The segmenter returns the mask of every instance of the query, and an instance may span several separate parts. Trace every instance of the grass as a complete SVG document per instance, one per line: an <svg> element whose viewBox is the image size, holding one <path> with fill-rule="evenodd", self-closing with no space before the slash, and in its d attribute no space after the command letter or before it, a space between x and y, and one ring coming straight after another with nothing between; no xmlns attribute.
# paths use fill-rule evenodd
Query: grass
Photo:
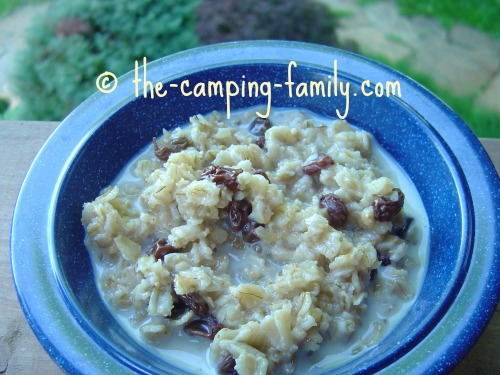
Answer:
<svg viewBox="0 0 500 375"><path fill-rule="evenodd" d="M403 60L395 63L390 61L383 56L367 56L370 58L391 67L400 72L410 77L433 93L451 108L462 118L478 137L496 138L500 138L500 115L477 106L474 103L475 96L462 97L458 96L439 86L426 74L413 70L409 61Z"/></svg>
<svg viewBox="0 0 500 375"><path fill-rule="evenodd" d="M438 19L444 27L449 28L458 23L463 23L487 33L495 38L500 38L500 2L497 0L482 0L484 1L471 0L395 0L399 7L402 14L409 15L424 15ZM381 0L358 0L359 3L364 4L374 3Z"/></svg>
<svg viewBox="0 0 500 375"><path fill-rule="evenodd" d="M47 0L0 0L0 18L1 18L9 14L17 7L21 5L29 4L33 4L47 2Z"/></svg>
<svg viewBox="0 0 500 375"><path fill-rule="evenodd" d="M500 38L500 0L486 0L482 1L470 0L394 0L399 6L401 14L408 15L422 15L438 19L445 28L449 28L458 23L462 23L484 32L495 38ZM427 75L413 70L409 61L400 61L396 63L391 62L382 56L370 56L373 58L395 69L412 78L427 88L454 110L471 128L478 137L495 137L500 138L500 115L475 105L475 95L464 97L457 96L448 90L439 86ZM368 4L377 2L382 0L357 0L361 4Z"/></svg>
<svg viewBox="0 0 500 375"><path fill-rule="evenodd" d="M420 14L433 17L439 19L444 26L449 28L457 22L461 22L488 33L495 38L500 38L500 2L496 0L485 0L481 1L473 0L442 0L438 1L432 0L397 0L402 13L409 15Z"/></svg>

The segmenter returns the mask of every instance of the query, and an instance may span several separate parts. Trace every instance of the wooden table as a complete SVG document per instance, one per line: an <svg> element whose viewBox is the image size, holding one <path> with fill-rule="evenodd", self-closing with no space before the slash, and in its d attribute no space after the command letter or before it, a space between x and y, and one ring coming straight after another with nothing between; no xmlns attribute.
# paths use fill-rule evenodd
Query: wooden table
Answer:
<svg viewBox="0 0 500 375"><path fill-rule="evenodd" d="M49 357L41 347L28 325L20 308L14 288L11 275L9 250L11 218L16 198L24 177L33 159L43 144L59 123L51 122L14 122L0 121L0 179L1 183L0 196L1 205L0 210L0 374L13 375L55 375L63 373ZM500 373L500 312L498 307L490 323L478 342L469 354L451 374L457 375L466 374L489 374ZM500 139L481 139L483 144L494 162L498 173L500 167Z"/></svg>

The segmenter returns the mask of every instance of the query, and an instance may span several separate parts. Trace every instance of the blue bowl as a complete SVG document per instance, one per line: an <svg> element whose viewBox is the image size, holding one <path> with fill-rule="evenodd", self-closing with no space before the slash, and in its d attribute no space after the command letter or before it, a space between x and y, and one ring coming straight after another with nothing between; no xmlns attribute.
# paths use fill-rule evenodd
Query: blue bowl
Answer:
<svg viewBox="0 0 500 375"><path fill-rule="evenodd" d="M45 349L64 370L71 374L124 373L161 373L182 374L182 370L141 349L113 319L98 295L88 254L83 242L84 234L81 217L83 203L94 199L114 178L123 166L161 130L185 124L192 114L226 109L226 97L186 96L180 93L181 82L189 79L191 89L199 82L257 81L282 84L287 81L290 60L298 65L291 68L294 91L300 82L327 80L332 78L336 59L338 79L350 84L350 100L347 121L372 133L383 147L397 160L413 181L423 201L430 224L430 251L428 268L421 291L412 308L392 333L371 350L340 367L330 370L328 374L379 373L390 374L447 372L460 361L480 335L493 313L499 298L500 263L499 252L500 182L489 158L477 139L460 118L438 99L414 81L382 65L351 53L322 46L291 42L262 41L231 43L197 48L158 60L147 65L147 79L153 82L163 82L168 91L163 98L143 98L141 89L136 98L133 71L120 78L115 91L108 94L96 93L69 115L49 139L34 162L21 189L14 215L12 229L12 270L20 302L29 323ZM321 115L334 117L345 112L346 98L340 94L330 97L289 95L288 86L272 87L271 106L305 108ZM401 96L364 96L360 85L370 79L372 91L376 82L400 82ZM268 104L265 95L251 97L238 95L231 98L230 110Z"/></svg>

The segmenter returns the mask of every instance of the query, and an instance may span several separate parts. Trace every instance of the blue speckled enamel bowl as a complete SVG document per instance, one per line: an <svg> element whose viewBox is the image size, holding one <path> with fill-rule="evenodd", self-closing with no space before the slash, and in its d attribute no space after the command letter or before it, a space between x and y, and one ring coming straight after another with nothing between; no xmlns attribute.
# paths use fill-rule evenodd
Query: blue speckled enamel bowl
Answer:
<svg viewBox="0 0 500 375"><path fill-rule="evenodd" d="M338 62L338 79L351 84L350 107L347 118L349 122L372 133L402 166L413 181L420 194L429 218L430 230L429 264L422 289L413 307L394 331L373 349L328 373L335 374L365 374L377 372L388 374L435 374L449 371L468 351L480 335L493 313L499 297L500 263L499 255L500 182L491 162L478 140L460 118L438 99L412 80L380 64L344 51L315 45L289 42L262 41L233 43L203 47L183 52L150 63L147 67L147 79L162 82L170 89L165 97L152 99L135 96L133 71L120 78L117 89L111 94L96 93L66 118L47 142L34 162L22 187L14 214L12 230L12 268L19 299L28 321L44 348L65 371L72 374L168 373L181 374L181 370L142 349L115 322L100 299L96 289L88 254L83 242L84 232L80 219L83 203L94 199L102 188L108 185L130 158L151 141L151 135L160 134L163 127L169 128L186 123L190 115L226 109L225 98L184 96L169 84L189 79L191 89L197 82L216 81L241 81L243 75L250 81L286 83L289 61L296 61L292 79L297 83L324 80L333 75L334 59ZM345 97L289 97L287 86L272 90L272 107L304 107L318 114L334 117L345 108ZM373 82L400 81L401 97L362 96L361 83L367 79ZM231 110L267 103L266 97L231 97Z"/></svg>

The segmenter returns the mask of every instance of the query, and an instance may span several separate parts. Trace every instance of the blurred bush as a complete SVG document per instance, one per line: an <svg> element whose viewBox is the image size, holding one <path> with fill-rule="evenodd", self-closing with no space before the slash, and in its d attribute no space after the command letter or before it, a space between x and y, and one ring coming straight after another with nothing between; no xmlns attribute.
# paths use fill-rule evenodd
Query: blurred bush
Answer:
<svg viewBox="0 0 500 375"><path fill-rule="evenodd" d="M22 103L13 118L28 120L61 120L75 107L96 91L95 80L103 71L110 71L119 76L134 69L134 61L146 57L150 61L169 54L196 46L200 41L207 44L218 42L254 39L277 39L305 41L336 46L335 27L335 16L323 5L311 0L260 0L249 2L233 0L137 0L126 2L119 0L60 0L51 4L47 15L33 26L27 41L27 48L20 54L14 78L14 84Z"/></svg>
<svg viewBox="0 0 500 375"><path fill-rule="evenodd" d="M311 0L258 0L250 2L235 0L203 0L202 5L198 8L196 29L202 42L207 44L237 40L270 39L304 41L335 46L337 42L335 34L335 16L325 5Z"/></svg>
<svg viewBox="0 0 500 375"><path fill-rule="evenodd" d="M0 97L0 115L7 111L7 110L9 107L9 101L6 99Z"/></svg>
<svg viewBox="0 0 500 375"><path fill-rule="evenodd" d="M31 28L27 43L27 48L19 55L14 76L14 84L22 102L16 117L25 120L60 120L96 90L95 81L98 75L105 71L111 71L118 76L134 69L134 60L142 61L144 56L151 60L182 50L197 46L198 39L195 29L195 9L199 4L199 0L164 0L160 1L146 0L123 1L119 0L67 0L52 3L47 15Z"/></svg>

